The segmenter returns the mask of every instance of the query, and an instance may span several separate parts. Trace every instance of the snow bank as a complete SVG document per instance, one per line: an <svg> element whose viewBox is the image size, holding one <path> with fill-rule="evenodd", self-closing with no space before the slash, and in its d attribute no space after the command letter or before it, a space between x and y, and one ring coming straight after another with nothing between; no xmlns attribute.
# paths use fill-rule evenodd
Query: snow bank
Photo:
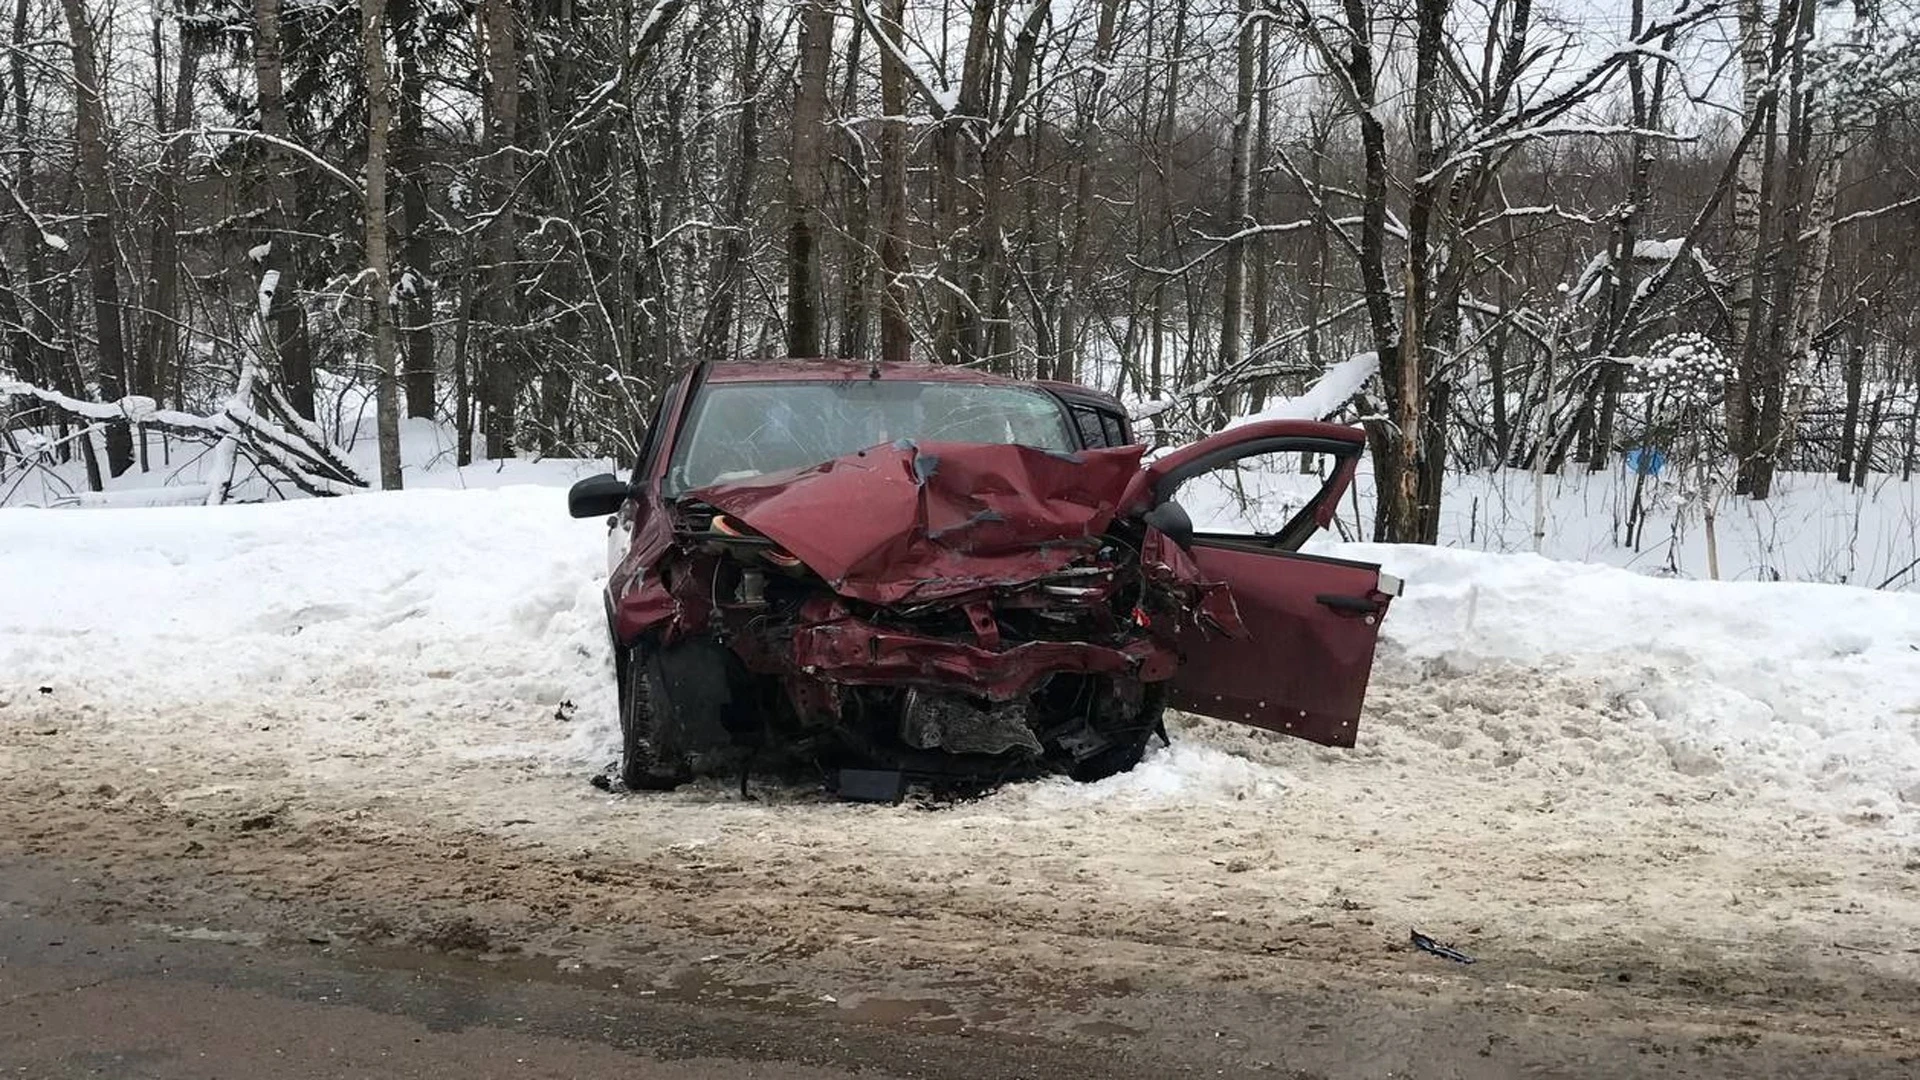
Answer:
<svg viewBox="0 0 1920 1080"><path fill-rule="evenodd" d="M415 766L364 759L418 756L577 777L615 755L612 690L599 589L605 525L568 519L561 487L516 486L484 491L421 491L224 508L107 509L87 514L0 509L0 711L46 696L181 751L338 783ZM1428 548L1344 545L1336 553L1381 562L1410 583L1388 619L1359 750L1322 752L1227 725L1199 724L1132 774L1089 788L1050 782L1007 794L1008 806L1163 806L1281 800L1296 786L1291 770L1328 763L1523 778L1546 789L1577 782L1631 790L1681 782L1741 799L1920 836L1920 597L1833 586L1664 580L1593 565Z"/></svg>
<svg viewBox="0 0 1920 1080"><path fill-rule="evenodd" d="M1340 554L1381 562L1409 581L1408 595L1395 604L1385 625L1383 666L1410 673L1444 673L1506 667L1593 680L1596 696L1628 707L1632 728L1595 741L1595 733L1568 726L1564 739L1603 760L1634 736L1651 736L1674 769L1700 775L1720 774L1731 790L1748 797L1780 797L1799 807L1863 820L1897 822L1903 835L1920 827L1920 597L1825 585L1664 580L1599 566L1410 546L1345 545ZM1535 719L1522 715L1504 722L1525 725Z"/></svg>
<svg viewBox="0 0 1920 1080"><path fill-rule="evenodd" d="M308 739L336 748L358 739L389 750L413 745L488 750L506 744L553 760L580 763L605 748L613 720L599 579L604 570L604 523L569 519L562 487L520 486L480 492L421 491L214 508L110 509L87 513L0 509L0 674L0 711L10 695L47 694L124 715L129 723L179 724L178 709L263 718L261 745ZM560 710L592 722L531 724Z"/></svg>

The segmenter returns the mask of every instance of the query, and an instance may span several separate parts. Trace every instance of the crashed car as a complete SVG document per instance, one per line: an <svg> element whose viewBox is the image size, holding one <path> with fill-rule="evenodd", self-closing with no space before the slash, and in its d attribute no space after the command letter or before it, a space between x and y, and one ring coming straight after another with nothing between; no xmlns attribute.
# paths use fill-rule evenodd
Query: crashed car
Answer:
<svg viewBox="0 0 1920 1080"><path fill-rule="evenodd" d="M619 777L628 789L668 789L702 775L776 761L816 769L844 792L901 789L914 779L989 782L1053 773L1091 781L1134 767L1172 707L1340 747L1353 745L1380 622L1400 584L1371 564L1299 553L1303 542L1330 522L1365 445L1359 428L1292 419L1249 423L1144 461L1119 400L1083 386L1012 380L949 366L796 361L702 364L669 385L658 404L631 477L599 475L576 482L568 496L573 517L608 516L610 572L603 599L614 652L622 737ZM1186 484L1259 455L1328 465L1283 520L1252 534L1199 530L1177 496Z"/></svg>

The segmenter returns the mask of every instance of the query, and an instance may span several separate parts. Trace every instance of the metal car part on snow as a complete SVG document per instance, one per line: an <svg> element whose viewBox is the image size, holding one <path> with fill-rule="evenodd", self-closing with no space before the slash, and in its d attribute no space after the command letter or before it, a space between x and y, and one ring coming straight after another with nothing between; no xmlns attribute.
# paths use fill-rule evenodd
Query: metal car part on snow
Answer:
<svg viewBox="0 0 1920 1080"><path fill-rule="evenodd" d="M672 384L659 403L631 480L604 474L577 482L568 499L574 517L609 516L611 569L605 597L619 680L623 734L622 778L630 788L674 787L697 773L764 763L983 781L1056 772L1093 780L1134 765L1169 705L1334 746L1352 746L1380 622L1399 584L1370 564L1303 554L1297 549L1330 522L1366 444L1360 429L1310 421L1268 419L1214 435L1144 463L1117 399L1081 386L1013 381L948 366L814 362L704 364ZM1190 481L1255 454L1326 455L1334 467L1284 524L1261 536L1199 530L1175 495Z"/></svg>

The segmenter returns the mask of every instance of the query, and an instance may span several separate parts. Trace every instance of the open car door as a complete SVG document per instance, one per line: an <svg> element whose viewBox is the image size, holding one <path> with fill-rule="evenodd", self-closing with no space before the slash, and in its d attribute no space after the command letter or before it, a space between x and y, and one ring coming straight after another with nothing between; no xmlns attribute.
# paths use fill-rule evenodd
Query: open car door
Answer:
<svg viewBox="0 0 1920 1080"><path fill-rule="evenodd" d="M1341 495L1349 488L1366 440L1360 429L1310 421L1262 421L1212 436L1160 458L1143 471L1125 500L1136 512L1177 501L1187 513L1159 519L1195 523L1190 535L1174 536L1207 581L1226 582L1248 636L1236 638L1184 624L1174 634L1183 661L1168 687L1168 703L1209 717L1258 726L1326 745L1353 746L1382 618L1401 584L1374 564L1298 553L1311 534L1331 523ZM1331 465L1322 476L1303 471L1302 455L1323 456Z"/></svg>

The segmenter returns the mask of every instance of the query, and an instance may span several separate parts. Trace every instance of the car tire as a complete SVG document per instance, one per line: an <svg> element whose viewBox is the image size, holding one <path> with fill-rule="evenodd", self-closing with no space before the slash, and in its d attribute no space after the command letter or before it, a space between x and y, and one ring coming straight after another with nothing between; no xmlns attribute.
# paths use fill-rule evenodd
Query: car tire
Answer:
<svg viewBox="0 0 1920 1080"><path fill-rule="evenodd" d="M629 791L671 791L691 778L683 757L675 752L653 707L652 676L646 651L640 645L623 650L617 665L618 691L622 744L619 776Z"/></svg>
<svg viewBox="0 0 1920 1080"><path fill-rule="evenodd" d="M1149 742L1155 734L1164 730L1164 704L1158 687L1149 687L1139 711L1121 729L1106 731L1113 744L1084 759L1072 763L1068 770L1069 776L1077 782L1090 783L1130 771L1143 759Z"/></svg>

